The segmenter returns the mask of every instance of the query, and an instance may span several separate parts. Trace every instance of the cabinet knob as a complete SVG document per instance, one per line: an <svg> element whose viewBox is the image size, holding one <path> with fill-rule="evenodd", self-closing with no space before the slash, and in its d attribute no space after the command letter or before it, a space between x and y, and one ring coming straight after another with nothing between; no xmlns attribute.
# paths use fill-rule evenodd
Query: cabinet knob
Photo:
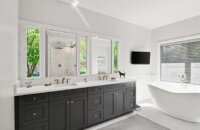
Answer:
<svg viewBox="0 0 200 130"><path fill-rule="evenodd" d="M133 92L132 91L131 96L133 96Z"/></svg>
<svg viewBox="0 0 200 130"><path fill-rule="evenodd" d="M133 104L129 105L132 107L133 107Z"/></svg>
<svg viewBox="0 0 200 130"><path fill-rule="evenodd" d="M69 100L68 102L67 100L67 104L70 104Z"/></svg>
<svg viewBox="0 0 200 130"><path fill-rule="evenodd" d="M38 98L34 97L33 96L32 100L36 100Z"/></svg>
<svg viewBox="0 0 200 130"><path fill-rule="evenodd" d="M97 99L96 101L95 99L95 104L98 103Z"/></svg>
<svg viewBox="0 0 200 130"><path fill-rule="evenodd" d="M35 116L38 114L36 113L31 114L34 116Z"/></svg>
<svg viewBox="0 0 200 130"><path fill-rule="evenodd" d="M72 100L71 103L72 104L75 102Z"/></svg>
<svg viewBox="0 0 200 130"><path fill-rule="evenodd" d="M118 95L118 92L115 94Z"/></svg>
<svg viewBox="0 0 200 130"><path fill-rule="evenodd" d="M94 119L98 118L98 116L96 113L94 117L96 118Z"/></svg>

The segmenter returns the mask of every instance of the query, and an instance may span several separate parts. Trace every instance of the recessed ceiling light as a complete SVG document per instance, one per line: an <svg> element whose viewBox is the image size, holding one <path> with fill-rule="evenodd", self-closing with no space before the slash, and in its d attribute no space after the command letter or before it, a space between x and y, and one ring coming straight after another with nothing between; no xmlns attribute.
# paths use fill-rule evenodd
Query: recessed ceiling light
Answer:
<svg viewBox="0 0 200 130"><path fill-rule="evenodd" d="M75 0L71 3L73 6L77 6L79 3L79 1Z"/></svg>

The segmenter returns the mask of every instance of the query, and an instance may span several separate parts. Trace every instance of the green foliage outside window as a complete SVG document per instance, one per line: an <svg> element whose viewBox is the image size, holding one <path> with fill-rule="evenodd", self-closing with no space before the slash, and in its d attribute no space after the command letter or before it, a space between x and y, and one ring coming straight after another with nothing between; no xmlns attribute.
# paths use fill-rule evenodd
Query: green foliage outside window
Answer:
<svg viewBox="0 0 200 130"><path fill-rule="evenodd" d="M117 73L118 71L118 42L117 40L114 44L114 73Z"/></svg>
<svg viewBox="0 0 200 130"><path fill-rule="evenodd" d="M81 37L80 40L80 75L86 75L87 73L87 37Z"/></svg>
<svg viewBox="0 0 200 130"><path fill-rule="evenodd" d="M39 64L40 54L39 56L40 52L39 50L40 38L40 33L39 29L33 28L29 28L25 31L27 31L27 77L36 77L40 76L39 69Z"/></svg>

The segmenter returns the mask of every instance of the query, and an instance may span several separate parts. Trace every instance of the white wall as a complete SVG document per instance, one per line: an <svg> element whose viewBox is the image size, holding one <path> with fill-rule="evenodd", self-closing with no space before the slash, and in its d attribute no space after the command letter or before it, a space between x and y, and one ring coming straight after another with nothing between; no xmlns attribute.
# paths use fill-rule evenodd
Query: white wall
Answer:
<svg viewBox="0 0 200 130"><path fill-rule="evenodd" d="M40 23L53 25L66 27L76 29L78 29L89 32L94 32L114 37L119 37L122 39L120 51L121 53L120 58L120 62L122 66L122 71L126 71L131 78L133 76L138 79L138 100L142 100L150 97L147 92L147 88L146 84L149 80L151 68L150 65L142 66L135 66L130 64L130 51L134 50L141 51L151 51L150 42L150 31L146 29L136 25L131 24L97 13L81 8L80 7L80 11L90 25L89 29L87 26L81 19L74 7L68 4L63 3L58 0L20 0L20 6L19 10L20 14L20 19L28 21L36 22Z"/></svg>
<svg viewBox="0 0 200 130"><path fill-rule="evenodd" d="M179 38L186 37L194 35L199 35L200 33L200 16L196 16L198 17L195 17L185 20L172 24L162 27L152 30L151 36L152 38L152 66L152 72L155 73L157 72L158 63L157 62L157 48L158 42L163 41Z"/></svg>
<svg viewBox="0 0 200 130"><path fill-rule="evenodd" d="M16 81L17 77L17 47L18 49L17 41L18 35L17 37L18 29L18 0L0 0L0 46L1 44L0 51L0 60L1 58L0 67L0 130L14 130L14 82Z"/></svg>

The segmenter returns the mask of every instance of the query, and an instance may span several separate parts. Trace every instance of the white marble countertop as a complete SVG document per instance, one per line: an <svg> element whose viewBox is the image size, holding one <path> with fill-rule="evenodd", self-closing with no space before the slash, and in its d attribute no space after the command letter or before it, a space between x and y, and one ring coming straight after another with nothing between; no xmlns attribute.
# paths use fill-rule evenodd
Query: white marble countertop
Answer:
<svg viewBox="0 0 200 130"><path fill-rule="evenodd" d="M71 85L63 84L59 85L45 86L44 85L38 86L34 86L30 88L24 87L17 87L15 90L15 96L30 95L32 94L45 93L59 91L69 90L76 89L86 88L91 87L107 85L122 83L131 82L137 81L133 79L118 79L114 81L109 80L101 81L100 80L98 81L79 82Z"/></svg>

